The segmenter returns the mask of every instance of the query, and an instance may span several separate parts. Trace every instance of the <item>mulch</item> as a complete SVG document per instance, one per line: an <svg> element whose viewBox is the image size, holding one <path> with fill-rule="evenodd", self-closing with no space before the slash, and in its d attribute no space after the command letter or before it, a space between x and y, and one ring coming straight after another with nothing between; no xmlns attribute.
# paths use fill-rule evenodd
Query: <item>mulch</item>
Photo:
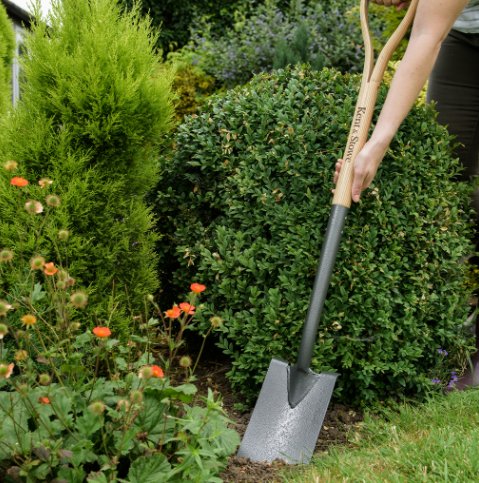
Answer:
<svg viewBox="0 0 479 483"><path fill-rule="evenodd" d="M246 403L245 397L232 391L231 384L224 375L230 371L232 366L228 357L220 354L211 359L212 353L202 355L202 361L197 368L195 373L197 378L196 383L199 395L207 395L208 388L222 395L223 408L233 423L230 427L236 430L242 439L248 425L252 412L243 413L235 409L235 403ZM330 404L323 423L314 454L319 457L327 452L333 446L339 447L349 445L352 432L357 424L364 420L364 413L351 407L340 404ZM279 483L283 481L282 474L289 465L279 460L272 463L252 461L248 458L240 458L233 455L229 457L227 466L220 476L225 483Z"/></svg>

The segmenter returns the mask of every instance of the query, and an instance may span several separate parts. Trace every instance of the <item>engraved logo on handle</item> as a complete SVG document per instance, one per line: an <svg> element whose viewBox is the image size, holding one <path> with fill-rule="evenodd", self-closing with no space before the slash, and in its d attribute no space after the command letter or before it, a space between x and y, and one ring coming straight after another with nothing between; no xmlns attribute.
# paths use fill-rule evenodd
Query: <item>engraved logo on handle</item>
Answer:
<svg viewBox="0 0 479 483"><path fill-rule="evenodd" d="M354 137L351 138L346 155L346 161L347 163L351 162L354 149L356 144L358 140L358 137L353 135L358 133L362 117L366 112L366 107L358 107L352 128L352 132L351 133Z"/></svg>

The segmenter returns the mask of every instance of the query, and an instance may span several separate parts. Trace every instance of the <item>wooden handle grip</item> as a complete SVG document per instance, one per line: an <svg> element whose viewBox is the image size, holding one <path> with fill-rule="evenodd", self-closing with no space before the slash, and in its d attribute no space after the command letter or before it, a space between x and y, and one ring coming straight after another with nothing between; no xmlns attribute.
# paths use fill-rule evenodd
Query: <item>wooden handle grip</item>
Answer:
<svg viewBox="0 0 479 483"><path fill-rule="evenodd" d="M361 0L361 8L360 6L362 32L365 45L366 56L361 86L355 110L345 151L343 157L343 162L333 198L333 205L342 205L349 208L351 204L351 192L354 174L354 162L357 156L366 143L369 130L376 102L379 87L382 81L386 67L393 53L411 25L417 8L418 0L413 0L405 17L382 50L374 67L374 56L368 22L368 8L369 0Z"/></svg>

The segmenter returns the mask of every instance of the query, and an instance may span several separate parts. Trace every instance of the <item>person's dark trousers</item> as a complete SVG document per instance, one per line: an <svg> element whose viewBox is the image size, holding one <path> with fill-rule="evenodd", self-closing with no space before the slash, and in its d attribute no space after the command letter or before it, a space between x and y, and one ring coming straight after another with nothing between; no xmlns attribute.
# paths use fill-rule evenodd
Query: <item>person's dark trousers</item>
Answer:
<svg viewBox="0 0 479 483"><path fill-rule="evenodd" d="M479 176L479 34L466 34L452 30L442 44L439 55L429 80L427 96L427 103L434 101L438 115L437 120L441 125L448 126L449 133L456 136L455 141L462 143L454 149L465 169L463 180ZM479 351L472 358L472 371L470 367L455 385L455 389L463 390L470 386L479 385ZM473 196L471 205L479 213L479 188ZM479 350L479 324L476 318L476 345ZM476 251L478 251L479 231L479 216L476 220L478 227L476 231ZM469 261L477 263L479 258L475 257Z"/></svg>
<svg viewBox="0 0 479 483"><path fill-rule="evenodd" d="M427 95L427 103L434 101L438 115L437 120L441 125L448 126L448 132L456 137L455 141L462 144L454 149L462 164L466 169L462 178L468 179L479 175L479 34L465 34L452 29L448 36L443 42L436 63L429 79ZM475 194L472 205L479 213L479 193Z"/></svg>

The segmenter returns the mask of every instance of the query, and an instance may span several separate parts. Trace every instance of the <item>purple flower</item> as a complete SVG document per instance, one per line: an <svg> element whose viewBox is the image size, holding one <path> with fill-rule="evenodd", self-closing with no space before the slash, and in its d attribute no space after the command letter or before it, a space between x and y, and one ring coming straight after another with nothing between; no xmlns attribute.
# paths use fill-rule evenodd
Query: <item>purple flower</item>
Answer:
<svg viewBox="0 0 479 483"><path fill-rule="evenodd" d="M455 371L451 371L451 374L454 375L456 374Z"/></svg>
<svg viewBox="0 0 479 483"><path fill-rule="evenodd" d="M137 245L139 242L138 243L137 241L133 243L133 246Z"/></svg>
<svg viewBox="0 0 479 483"><path fill-rule="evenodd" d="M438 349L438 353L441 354L442 354L443 350L442 352L442 349Z"/></svg>

